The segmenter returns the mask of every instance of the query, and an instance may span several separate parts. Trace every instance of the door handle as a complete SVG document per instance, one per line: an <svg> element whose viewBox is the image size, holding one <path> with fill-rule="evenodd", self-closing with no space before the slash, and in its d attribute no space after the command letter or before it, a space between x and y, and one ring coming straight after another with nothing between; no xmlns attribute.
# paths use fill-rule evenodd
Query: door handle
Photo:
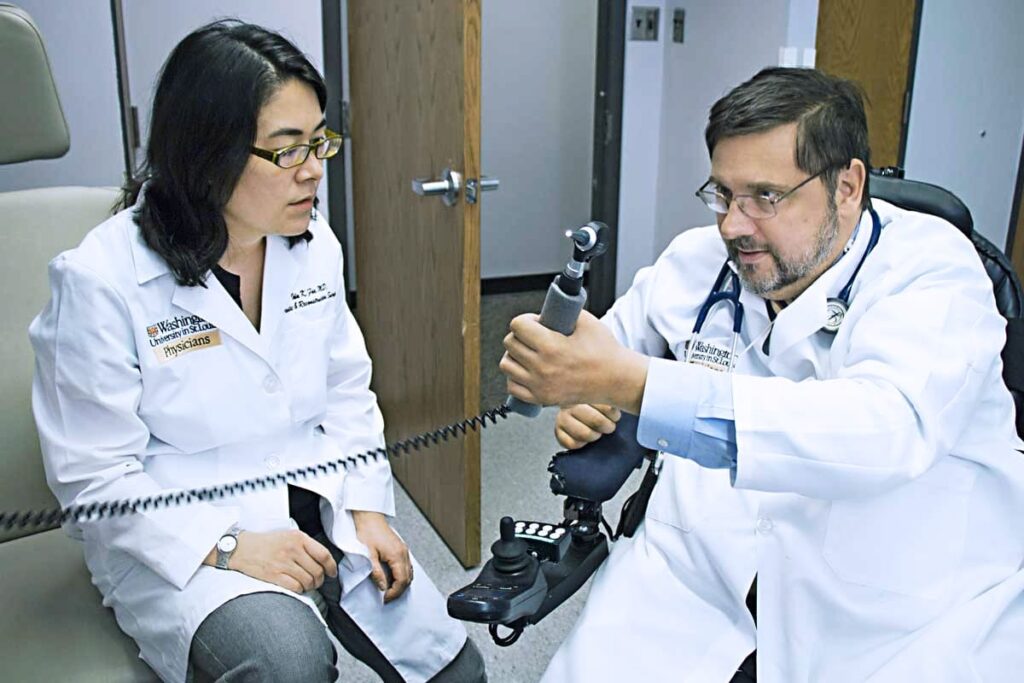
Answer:
<svg viewBox="0 0 1024 683"><path fill-rule="evenodd" d="M435 180L424 178L412 180L412 189L418 196L440 196L446 206L454 206L457 201L458 195L462 182L461 174L446 167L441 174L441 179Z"/></svg>
<svg viewBox="0 0 1024 683"><path fill-rule="evenodd" d="M500 179L486 176L481 176L479 180L472 178L466 181L466 201L470 204L476 204L478 197L478 192L493 191L500 189Z"/></svg>

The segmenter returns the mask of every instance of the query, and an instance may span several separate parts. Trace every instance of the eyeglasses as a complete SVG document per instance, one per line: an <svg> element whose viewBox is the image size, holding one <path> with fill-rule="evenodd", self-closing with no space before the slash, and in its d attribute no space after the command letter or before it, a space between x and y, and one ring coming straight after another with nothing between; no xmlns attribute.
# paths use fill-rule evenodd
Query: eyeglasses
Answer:
<svg viewBox="0 0 1024 683"><path fill-rule="evenodd" d="M829 166L814 174L786 192L768 190L754 194L746 194L734 195L727 189L721 187L714 180L709 180L696 192L696 196L701 199L706 206L716 213L723 215L727 214L731 204L734 200L741 212L752 219L766 219L774 217L777 213L776 205L810 182L835 167Z"/></svg>
<svg viewBox="0 0 1024 683"><path fill-rule="evenodd" d="M325 130L325 136L306 143L300 143L288 146L274 151L261 149L253 145L250 149L251 153L269 161L281 168L288 169L302 165L308 158L311 151L319 160L327 159L336 155L340 149L344 139L342 135L329 130Z"/></svg>

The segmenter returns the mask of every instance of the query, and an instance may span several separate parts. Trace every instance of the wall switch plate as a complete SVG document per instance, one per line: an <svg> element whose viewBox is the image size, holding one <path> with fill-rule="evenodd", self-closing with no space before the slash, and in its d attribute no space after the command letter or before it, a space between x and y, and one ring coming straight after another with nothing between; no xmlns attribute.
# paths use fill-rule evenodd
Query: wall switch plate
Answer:
<svg viewBox="0 0 1024 683"><path fill-rule="evenodd" d="M658 29L660 8L656 7L642 6L632 6L632 12L630 34L630 40L635 41L658 41Z"/></svg>
<svg viewBox="0 0 1024 683"><path fill-rule="evenodd" d="M685 9L678 8L673 10L672 38L673 42L681 44L684 43L685 11Z"/></svg>

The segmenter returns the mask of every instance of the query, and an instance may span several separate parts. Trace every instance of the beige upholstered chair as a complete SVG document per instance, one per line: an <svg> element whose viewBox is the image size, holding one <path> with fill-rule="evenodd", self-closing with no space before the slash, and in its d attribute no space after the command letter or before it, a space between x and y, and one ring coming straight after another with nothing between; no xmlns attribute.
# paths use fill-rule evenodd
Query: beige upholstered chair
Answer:
<svg viewBox="0 0 1024 683"><path fill-rule="evenodd" d="M79 546L60 529L0 531L0 678L7 681L75 681L79 682L154 681L157 677L138 659L138 647L118 629L112 612L101 605L100 595L92 585ZM90 229L109 216L117 196L113 188L59 187L0 193L0 417L0 511L49 508L57 505L46 484L29 400L34 360L28 339L27 326L48 300L47 262L62 251L76 246ZM40 34L28 14L15 6L0 2L0 165L63 156L69 148L70 139Z"/></svg>

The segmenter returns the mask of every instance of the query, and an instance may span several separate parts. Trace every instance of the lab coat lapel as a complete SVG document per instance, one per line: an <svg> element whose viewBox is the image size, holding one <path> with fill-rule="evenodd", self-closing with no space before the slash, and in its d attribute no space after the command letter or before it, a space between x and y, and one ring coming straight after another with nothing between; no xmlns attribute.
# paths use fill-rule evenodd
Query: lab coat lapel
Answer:
<svg viewBox="0 0 1024 683"><path fill-rule="evenodd" d="M206 286L188 286L176 285L172 300L173 304L191 313L199 316L228 336L245 346L265 360L269 358L268 346L241 309L212 273L207 275Z"/></svg>
<svg viewBox="0 0 1024 683"><path fill-rule="evenodd" d="M306 265L308 258L308 243L304 240L291 247L287 237L273 236L267 238L267 248L265 261L261 311L261 335L269 344L284 314L284 310L291 302L291 296L296 281Z"/></svg>
<svg viewBox="0 0 1024 683"><path fill-rule="evenodd" d="M777 315L771 335L769 359L769 365L774 369L777 362L795 345L814 334L825 324L827 317L825 290L812 285L794 301ZM820 283L820 279L815 285Z"/></svg>
<svg viewBox="0 0 1024 683"><path fill-rule="evenodd" d="M825 272L806 290L777 315L772 333L769 366L774 370L779 369L778 364L791 348L819 332L828 320L827 301L829 297L835 297L850 279L864 255L871 237L872 223L869 213L864 211L852 247L841 259Z"/></svg>

